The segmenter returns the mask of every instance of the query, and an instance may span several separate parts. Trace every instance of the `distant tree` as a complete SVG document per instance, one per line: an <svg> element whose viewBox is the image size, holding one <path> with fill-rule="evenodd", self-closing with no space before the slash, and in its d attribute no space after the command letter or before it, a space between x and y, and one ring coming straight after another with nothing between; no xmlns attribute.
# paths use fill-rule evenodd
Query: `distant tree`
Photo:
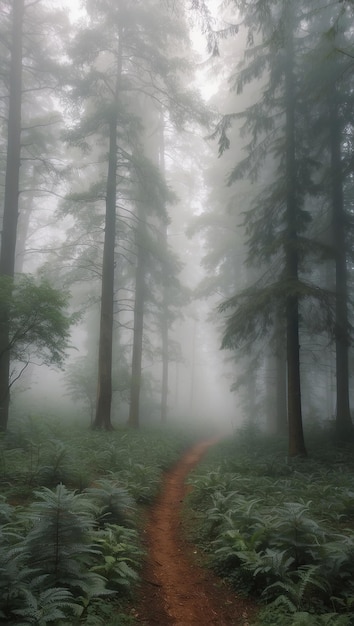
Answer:
<svg viewBox="0 0 354 626"><path fill-rule="evenodd" d="M336 367L336 426L338 441L347 441L353 434L349 397L349 349L351 338L349 275L352 254L350 242L353 230L352 219L352 161L353 157L352 142L353 126L350 104L352 96L352 72L353 62L349 55L353 42L353 37L349 15L353 16L353 8L331 4L312 17L311 27L317 35L311 57L310 67L308 71L308 86L311 85L313 96L313 109L317 115L317 122L312 128L312 136L318 149L314 153L321 164L321 173L322 179L321 194L327 210L325 228L328 257L335 263L331 287L335 292L335 330L334 335Z"/></svg>
<svg viewBox="0 0 354 626"><path fill-rule="evenodd" d="M145 283L146 277L146 259L147 255L146 244L146 225L141 204L143 202L142 198L138 200L139 208L137 216L136 233L136 252L137 256L136 267L134 297L133 328L132 362L130 402L128 425L134 428L139 428L140 414L139 410L142 367L143 341L144 319L144 308L147 288Z"/></svg>
<svg viewBox="0 0 354 626"><path fill-rule="evenodd" d="M161 390L161 424L167 423L168 407L168 391L169 369L169 310L168 285L172 278L168 268L168 263L163 264L163 286L161 310L161 343L162 365ZM165 179L166 175L165 150L165 127L163 115L160 115L158 130L158 162L162 177ZM161 227L162 240L165 248L167 249L168 241L168 225L167 220L163 220Z"/></svg>
<svg viewBox="0 0 354 626"><path fill-rule="evenodd" d="M150 106L150 115L147 120L147 106L145 102L145 126L144 151L152 161L141 161L136 169L138 180L136 199L137 211L137 221L135 229L136 259L134 328L138 329L137 342L134 330L132 363L132 386L130 418L136 426L139 421L138 399L140 392L136 381L141 379L141 368L147 360L147 340L150 334L153 343L150 361L161 360L161 374L159 378L161 390L160 410L162 423L166 423L168 408L168 385L169 359L171 351L169 336L171 327L184 301L182 287L177 276L181 266L176 256L172 251L168 242L169 212L173 210L176 198L167 185L166 180L164 128L165 124L162 113ZM140 375L136 376L136 368L140 369ZM155 132L151 134L151 127L155 128ZM136 354L141 355L137 361ZM136 351L137 346L142 347Z"/></svg>
<svg viewBox="0 0 354 626"><path fill-rule="evenodd" d="M90 425L92 425L95 413L96 393L96 386L97 378L96 363L94 368L92 367L93 361L86 356L77 359L66 367L65 377L68 394L74 401L83 405L84 409L88 411L90 418Z"/></svg>
<svg viewBox="0 0 354 626"><path fill-rule="evenodd" d="M84 413L89 415L91 426L95 416L96 398L97 364L93 352L93 346L90 344L88 353L84 356L79 357L72 361L65 368L65 378L68 395L83 408ZM113 381L112 387L113 399L118 403L128 401L130 386L130 371L124 362L119 365L114 364L112 377Z"/></svg>
<svg viewBox="0 0 354 626"><path fill-rule="evenodd" d="M139 402L141 382L143 347L144 319L146 316L148 304L160 308L163 304L158 303L155 295L156 287L162 288L162 301L164 289L162 285L158 285L161 280L162 269L167 267L170 260L168 255L166 241L159 242L157 239L161 233L160 224L168 221L166 210L166 205L171 196L159 169L147 159L135 157L135 169L137 180L135 186L136 217L135 236L136 263L135 270L133 340L131 393L129 419L128 424L135 428L139 426Z"/></svg>
<svg viewBox="0 0 354 626"><path fill-rule="evenodd" d="M329 105L330 109L329 119L330 123L331 167L332 195L332 217L336 282L336 363L337 399L336 420L337 434L340 441L346 441L353 436L353 427L351 417L349 399L349 352L350 334L348 313L347 244L347 222L344 199L344 180L341 151L342 135L339 108L336 85L334 85Z"/></svg>
<svg viewBox="0 0 354 626"><path fill-rule="evenodd" d="M100 363L97 408L94 427L111 429L110 411L112 392L112 353L114 298L114 289L119 290L122 286L118 284L122 268L114 265L123 257L113 253L116 248L122 248L123 214L128 222L134 213L134 181L137 173L134 155L137 146L145 144L141 140L145 125L145 112L142 103L148 103L147 109L154 105L157 111L167 111L169 121L180 127L192 118L207 118L196 97L180 85L181 72L188 69L188 64L184 59L178 47L179 41L183 47L186 35L175 15L169 15L165 6L154 0L141 4L121 2L106 2L98 3L87 0L85 5L88 13L88 27L80 32L72 49L72 55L79 72L72 95L76 102L79 121L74 124L70 137L72 143L83 148L86 152L92 148L96 137L95 148L104 146L108 149L99 155L100 165L95 168L100 180L91 186L98 207L104 197L106 205L102 282L102 296L99 359ZM119 205L120 212L118 221L115 214ZM131 239L127 246L131 255Z"/></svg>

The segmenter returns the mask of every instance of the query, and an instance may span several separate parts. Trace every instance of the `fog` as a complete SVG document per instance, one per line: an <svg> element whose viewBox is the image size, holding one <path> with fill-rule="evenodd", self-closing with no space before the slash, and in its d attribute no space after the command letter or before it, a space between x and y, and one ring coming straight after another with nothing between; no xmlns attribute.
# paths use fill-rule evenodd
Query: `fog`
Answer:
<svg viewBox="0 0 354 626"><path fill-rule="evenodd" d="M351 91L352 2L317 8L314 14L279 1L263 11L238 3L213 0L182 2L150 0L145 3L123 2L25 2L23 6L1 5L2 30L4 70L1 80L1 181L2 231L0 270L5 291L0 338L0 394L3 428L7 425L9 396L10 416L40 413L55 417L60 412L79 417L90 427L108 429L120 423L135 428L153 424L188 423L224 430L251 423L273 433L299 433L290 454L305 452L301 425L335 420L341 436L351 428L352 367L352 255L351 222L353 205Z"/></svg>

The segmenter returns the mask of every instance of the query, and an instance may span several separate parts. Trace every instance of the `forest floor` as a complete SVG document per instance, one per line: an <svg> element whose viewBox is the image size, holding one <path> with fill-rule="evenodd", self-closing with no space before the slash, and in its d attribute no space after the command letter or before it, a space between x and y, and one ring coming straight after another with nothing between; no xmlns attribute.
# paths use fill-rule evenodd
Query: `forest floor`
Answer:
<svg viewBox="0 0 354 626"><path fill-rule="evenodd" d="M246 599L240 597L210 571L200 565L196 547L187 540L182 525L182 514L183 500L187 492L186 479L191 470L197 465L208 448L216 442L215 438L199 443L189 450L165 476L159 497L150 511L144 533L147 555L142 575L142 582L133 614L138 623L147 626L151 625L170 626L212 625L219 626L248 626L250 618L255 612L255 607Z"/></svg>

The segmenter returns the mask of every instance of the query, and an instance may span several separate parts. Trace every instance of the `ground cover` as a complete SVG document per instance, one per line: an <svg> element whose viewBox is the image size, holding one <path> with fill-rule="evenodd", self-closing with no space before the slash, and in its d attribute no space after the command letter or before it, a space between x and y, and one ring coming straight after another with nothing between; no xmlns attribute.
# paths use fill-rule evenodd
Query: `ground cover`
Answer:
<svg viewBox="0 0 354 626"><path fill-rule="evenodd" d="M247 430L221 442L192 447L199 434L153 429L134 432L119 428L113 433L89 432L81 427L33 419L19 424L17 430L2 437L0 448L1 477L0 530L0 624L69 626L77 624L119 626L138 624L189 624L198 623L277 626L348 626L354 624L354 458L352 446L334 448L327 433L317 428L316 437L307 437L311 458L287 460L285 443ZM224 586L198 565L206 560L219 576L225 577L233 587ZM198 547L186 541L185 528L191 532ZM184 507L184 533L181 514L182 503L188 490L187 503ZM254 611L254 600L260 601L261 610ZM200 459L208 447L204 462Z"/></svg>
<svg viewBox="0 0 354 626"><path fill-rule="evenodd" d="M354 623L354 470L352 445L338 449L333 446L329 433L318 428L314 437L308 435L310 458L289 460L286 456L286 442L275 440L248 429L211 449L206 458L195 470L189 480L191 488L188 498L187 517L194 520L193 538L207 552L209 563L218 574L227 578L238 592L243 592L247 597L261 598L265 608L260 612L257 623L275 626L315 625L328 624L347 626Z"/></svg>
<svg viewBox="0 0 354 626"><path fill-rule="evenodd" d="M3 434L0 447L1 490L0 513L0 624L33 625L55 624L62 626L78 624L114 626L133 623L135 619L124 613L125 602L135 588L143 556L143 549L137 528L139 507L150 502L156 497L163 472L177 459L194 438L195 434L178 431L150 429L135 433L119 427L113 433L93 432L76 425L32 418L15 424L11 433Z"/></svg>

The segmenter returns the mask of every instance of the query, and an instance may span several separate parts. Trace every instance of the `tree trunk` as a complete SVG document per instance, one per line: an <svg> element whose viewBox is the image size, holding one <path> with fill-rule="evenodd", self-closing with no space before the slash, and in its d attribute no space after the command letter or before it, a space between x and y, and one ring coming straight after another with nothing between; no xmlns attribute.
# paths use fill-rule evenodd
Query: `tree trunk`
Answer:
<svg viewBox="0 0 354 626"><path fill-rule="evenodd" d="M287 369L288 395L289 456L306 456L306 451L303 433L301 401L299 327L299 306L298 297L295 292L298 281L298 251L297 230L298 208L297 189L295 129L295 91L294 70L293 21L289 3L288 14L286 18L286 59L285 82L286 134L286 218L285 275L290 293L287 297L286 304Z"/></svg>
<svg viewBox="0 0 354 626"><path fill-rule="evenodd" d="M116 178L117 156L117 123L115 119L110 122L110 137L109 160L106 197L105 232L104 241L101 294L101 305L99 347L98 366L98 387L95 419L92 426L96 429L101 428L107 430L112 430L111 417L112 385L112 355L113 333L114 285L115 230L116 222Z"/></svg>
<svg viewBox="0 0 354 626"><path fill-rule="evenodd" d="M167 423L168 399L168 385L169 363L169 355L168 308L167 288L169 277L164 267L163 269L163 284L162 307L161 330L162 354L162 372L161 395L161 423ZM161 114L159 128L159 164L162 175L165 176L165 152L164 129L164 123L163 114ZM167 224L163 224L162 229L162 235L165 248L167 249Z"/></svg>
<svg viewBox="0 0 354 626"><path fill-rule="evenodd" d="M145 256L144 243L142 235L143 225L143 216L139 215L137 230L137 260L135 290L134 319L133 351L132 358L132 371L129 414L128 425L133 428L139 428L140 422L140 395L141 383L142 361L143 335L144 310L145 292Z"/></svg>
<svg viewBox="0 0 354 626"><path fill-rule="evenodd" d="M164 300L163 304L162 319L161 327L162 349L162 374L161 397L161 423L167 423L168 401L168 385L169 363L169 358L168 343L169 339L168 334L168 312L166 303Z"/></svg>
<svg viewBox="0 0 354 626"><path fill-rule="evenodd" d="M275 342L276 346L275 351L276 375L276 408L276 433L279 435L284 435L288 432L287 409L287 373L285 347L285 343L284 330L278 315L275 322Z"/></svg>
<svg viewBox="0 0 354 626"><path fill-rule="evenodd" d="M0 276L14 277L17 224L18 220L19 186L21 147L21 114L22 92L22 39L24 8L24 0L16 0L13 4L9 95L8 134L3 220L1 240L0 267ZM10 395L9 390L10 361L9 342L9 324L8 313L5 311L0 323L0 430L6 430L8 421Z"/></svg>
<svg viewBox="0 0 354 626"><path fill-rule="evenodd" d="M35 193L33 190L36 186L38 175L35 168L33 166L29 192L21 194L21 201L18 219L19 219L18 224L16 242L15 273L22 273L25 261L26 249L26 245L29 233L29 227L32 213L34 207Z"/></svg>
<svg viewBox="0 0 354 626"><path fill-rule="evenodd" d="M286 435L288 431L287 416L287 399L286 394L287 390L286 371L287 371L286 364L284 334L279 326L277 329L277 322L275 322L275 350L272 350L265 362L266 372L265 371L266 381L266 405L267 413L266 418L267 431L271 434L282 436Z"/></svg>
<svg viewBox="0 0 354 626"><path fill-rule="evenodd" d="M335 85L332 92L330 107L330 124L331 162L332 210L332 225L335 260L335 275L336 279L335 286L336 303L335 307L336 323L336 429L338 440L344 442L353 436L353 427L350 413L349 392L349 375L348 352L349 347L348 330L348 299L347 276L346 243L345 231L346 226L343 191L343 179L341 155L341 134L340 121L338 117L338 110Z"/></svg>
<svg viewBox="0 0 354 626"><path fill-rule="evenodd" d="M276 357L270 350L264 359L264 379L265 395L264 408L266 432L269 434L276 434L276 384Z"/></svg>
<svg viewBox="0 0 354 626"><path fill-rule="evenodd" d="M108 172L106 190L106 205L101 294L101 306L98 365L98 386L95 418L93 424L94 429L112 430L111 417L112 389L112 359L113 337L114 295L114 291L116 224L116 196L117 174L117 115L116 108L118 97L120 80L122 69L122 35L120 31L118 46L117 74L115 90L115 97L110 115L109 128L109 151Z"/></svg>

